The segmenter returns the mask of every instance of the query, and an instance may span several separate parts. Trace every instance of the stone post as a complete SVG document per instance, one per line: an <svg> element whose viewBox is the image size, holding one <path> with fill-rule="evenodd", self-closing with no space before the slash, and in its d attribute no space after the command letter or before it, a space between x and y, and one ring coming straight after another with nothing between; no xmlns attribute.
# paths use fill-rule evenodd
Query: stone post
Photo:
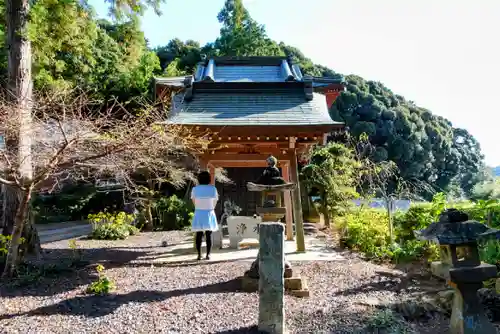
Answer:
<svg viewBox="0 0 500 334"><path fill-rule="evenodd" d="M260 246L259 253L259 315L258 326L259 330L265 333L278 334L286 333L285 328L284 293L284 272L285 268L284 257L284 226L280 223L261 223L259 229L259 242Z"/></svg>

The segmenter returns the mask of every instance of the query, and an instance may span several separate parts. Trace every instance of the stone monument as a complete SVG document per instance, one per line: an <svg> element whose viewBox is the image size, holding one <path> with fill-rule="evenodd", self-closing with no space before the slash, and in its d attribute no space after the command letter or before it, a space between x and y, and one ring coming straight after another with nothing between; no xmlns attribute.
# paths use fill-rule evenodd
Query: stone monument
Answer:
<svg viewBox="0 0 500 334"><path fill-rule="evenodd" d="M451 334L470 334L474 333L489 334L497 333L495 329L488 319L477 295L479 289L483 287L483 281L497 276L497 269L495 265L482 264L479 257L478 240L500 239L500 231L489 228L485 225L475 221L470 221L465 213L455 209L449 209L442 213L438 222L430 224L426 229L415 232L417 239L437 242L441 246L448 246L451 263L451 267L449 271L450 285L455 289L450 324Z"/></svg>
<svg viewBox="0 0 500 334"><path fill-rule="evenodd" d="M262 223L260 227L259 242L260 246L259 257L259 304L258 329L264 333L279 334L285 333L284 290L285 292L284 279L285 264L284 255L284 228L283 224L277 223Z"/></svg>
<svg viewBox="0 0 500 334"><path fill-rule="evenodd" d="M268 166L256 183L248 182L247 187L249 191L257 191L262 193L262 207L257 207L256 211L262 218L263 223L270 222L281 224L284 229L284 224L277 221L286 215L286 209L280 206L281 200L281 196L284 191L293 189L295 184L286 182L281 176L277 164L277 159L270 155L266 161ZM309 291L307 287L305 279L298 277L293 277L293 271L290 263L285 260L284 265L285 290L296 296L303 297L309 296ZM259 247L259 252L256 259L252 264L249 270L244 273L243 280L243 289L246 291L256 291L258 286L259 272L260 244Z"/></svg>

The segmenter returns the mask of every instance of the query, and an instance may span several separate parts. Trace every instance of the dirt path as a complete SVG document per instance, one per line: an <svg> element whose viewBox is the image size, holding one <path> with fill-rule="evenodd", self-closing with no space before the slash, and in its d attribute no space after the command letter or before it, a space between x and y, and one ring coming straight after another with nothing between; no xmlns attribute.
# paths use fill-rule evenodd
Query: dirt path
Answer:
<svg viewBox="0 0 500 334"><path fill-rule="evenodd" d="M98 297L85 294L86 286L96 278L88 267L77 272L53 275L34 284L14 289L6 286L0 287L2 298L0 302L0 325L4 333L255 333L254 326L257 322L258 294L240 292L238 279L249 266L247 261L229 261L220 263L188 262L181 264L154 265L146 260L168 255L160 245L163 240L171 243L192 242L184 232L158 232L132 237L124 241L108 242L81 240L78 244L84 258L96 262L104 263L106 275L117 283L116 291L110 296ZM407 323L392 312L380 312L379 305L394 303L418 289L428 289L426 285L398 270L366 262L345 252L339 261L292 263L295 272L307 278L311 292L311 297L302 299L286 296L287 325L291 333L370 333L368 325L382 322L394 327L406 328L416 333L445 333L448 326L447 320L439 317L419 323ZM43 245L48 257L58 262L73 255L73 250L68 249L67 240Z"/></svg>

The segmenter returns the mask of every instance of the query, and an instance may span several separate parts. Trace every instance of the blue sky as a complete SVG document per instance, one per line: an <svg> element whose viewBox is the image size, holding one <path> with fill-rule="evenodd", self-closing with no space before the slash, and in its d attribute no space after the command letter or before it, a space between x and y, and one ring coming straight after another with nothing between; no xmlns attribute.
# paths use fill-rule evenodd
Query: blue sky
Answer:
<svg viewBox="0 0 500 334"><path fill-rule="evenodd" d="M457 127L464 127L478 139L486 156L486 163L492 166L500 165L500 111L497 97L500 79L500 46L498 42L500 27L500 0L421 0L417 1L377 0L245 0L245 4L253 18L266 26L269 37L296 47L315 62L329 67L342 74L357 74L369 80L380 81L396 93L402 95L437 114L447 118ZM223 7L224 0L168 0L162 7L163 15L159 17L149 11L142 20L142 27L152 46L163 45L175 37L185 40L192 39L204 44L218 36L220 26L216 18L218 11ZM99 13L105 15L107 10L103 0L90 0Z"/></svg>

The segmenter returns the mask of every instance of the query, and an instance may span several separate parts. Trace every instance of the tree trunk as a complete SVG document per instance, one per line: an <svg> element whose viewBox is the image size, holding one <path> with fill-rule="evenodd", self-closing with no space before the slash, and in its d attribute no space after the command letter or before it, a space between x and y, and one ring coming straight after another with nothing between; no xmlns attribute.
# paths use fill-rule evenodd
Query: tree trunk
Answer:
<svg viewBox="0 0 500 334"><path fill-rule="evenodd" d="M8 89L13 103L14 117L17 117L18 125L15 129L19 133L8 134L10 140L14 139L17 141L20 176L26 178L32 178L31 143L31 122L32 100L31 53L31 44L27 36L29 4L29 0L6 0L6 7L7 37L8 59Z"/></svg>
<svg viewBox="0 0 500 334"><path fill-rule="evenodd" d="M2 234L8 236L12 234L14 227L15 218L20 201L22 195L19 189L11 186L3 185L2 189L3 203L3 216L2 214L4 228Z"/></svg>
<svg viewBox="0 0 500 334"><path fill-rule="evenodd" d="M8 63L8 79L7 86L12 105L14 119L17 123L12 129L12 133L4 133L8 150L17 151L17 162L19 176L23 183L32 179L32 171L31 148L32 143L31 128L32 97L31 54L31 44L27 36L29 5L29 0L6 0L6 12ZM15 226L21 200L24 196L18 188L4 186L3 197L3 204L4 212L2 217L4 229L3 234L11 234L15 232ZM29 249L39 251L39 245L38 236L30 219L25 230L25 239ZM24 220L28 216L25 211ZM27 210L29 209L29 203L27 203Z"/></svg>
<svg viewBox="0 0 500 334"><path fill-rule="evenodd" d="M4 185L3 188L3 218L9 218L9 220L4 220L4 227L2 234L6 236L12 235L15 223L15 219L23 194L21 190L17 188ZM20 260L22 260L22 255L29 254L39 255L41 249L39 236L34 224L34 216L30 214L29 205L28 206L28 211L25 216L26 222L22 234L24 241L21 246L21 255Z"/></svg>
<svg viewBox="0 0 500 334"><path fill-rule="evenodd" d="M21 254L30 254L34 255L39 256L41 251L41 245L39 236L35 224L35 217L29 205L28 204L28 209L26 213L25 223L22 236L25 240L21 246Z"/></svg>
<svg viewBox="0 0 500 334"><path fill-rule="evenodd" d="M149 201L149 199L145 206L146 220L146 222L144 226L144 230L148 231L152 231L154 228L152 211L151 207L152 205L152 201Z"/></svg>
<svg viewBox="0 0 500 334"><path fill-rule="evenodd" d="M390 199L388 199L384 202L386 202L386 208L388 216L389 231L390 235L390 239L391 245L395 242L394 237L393 221L392 216L392 200Z"/></svg>
<svg viewBox="0 0 500 334"><path fill-rule="evenodd" d="M6 261L2 278L8 278L12 277L15 273L16 267L18 263L19 259L19 254L22 235L25 222L29 209L29 202L31 198L32 189L31 187L26 190L22 192L22 196L18 210L15 217L15 222L11 241L6 259Z"/></svg>
<svg viewBox="0 0 500 334"><path fill-rule="evenodd" d="M322 194L322 199L321 208L324 219L325 227L327 227L329 228L331 223L330 218L330 213L326 201L323 196L326 196L326 194Z"/></svg>

